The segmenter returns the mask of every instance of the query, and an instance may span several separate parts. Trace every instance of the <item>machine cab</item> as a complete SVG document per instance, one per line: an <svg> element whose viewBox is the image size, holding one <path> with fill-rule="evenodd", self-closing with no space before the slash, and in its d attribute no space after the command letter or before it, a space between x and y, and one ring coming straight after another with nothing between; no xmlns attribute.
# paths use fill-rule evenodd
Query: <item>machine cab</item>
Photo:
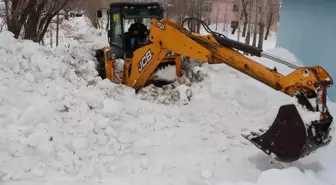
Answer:
<svg viewBox="0 0 336 185"><path fill-rule="evenodd" d="M158 3L130 3L126 2L124 3L112 3L109 10L107 12L107 16L109 27L108 33L108 37L109 45L113 48L112 51L116 58L132 57L133 51L130 46L131 38L135 36L128 32L130 27L138 18L142 18L142 22L147 28L148 32L150 29L151 19L154 18L160 19L163 18L163 7ZM146 39L136 39L136 46L140 47L149 43L148 34ZM102 15L101 9L96 13L100 19Z"/></svg>

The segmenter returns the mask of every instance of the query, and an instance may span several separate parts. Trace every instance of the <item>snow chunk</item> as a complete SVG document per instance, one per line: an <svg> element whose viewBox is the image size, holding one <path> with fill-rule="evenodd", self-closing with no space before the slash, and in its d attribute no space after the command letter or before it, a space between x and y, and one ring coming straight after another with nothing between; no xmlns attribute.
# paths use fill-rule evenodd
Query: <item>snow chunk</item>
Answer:
<svg viewBox="0 0 336 185"><path fill-rule="evenodd" d="M201 176L208 179L212 177L212 172L209 170L202 170L201 172Z"/></svg>
<svg viewBox="0 0 336 185"><path fill-rule="evenodd" d="M102 115L107 116L112 116L119 113L123 108L124 106L122 103L113 99L105 99L103 102L103 110L101 111Z"/></svg>
<svg viewBox="0 0 336 185"><path fill-rule="evenodd" d="M87 148L88 144L86 139L81 137L77 138L74 138L72 141L72 146L74 150L85 149Z"/></svg>
<svg viewBox="0 0 336 185"><path fill-rule="evenodd" d="M282 185L286 184L291 185L296 185L300 184L309 185L321 184L321 182L315 177L310 174L305 174L301 172L298 168L291 167L291 168L284 170L274 169L268 170L262 173L261 174L256 184L259 185L270 185L268 184L277 185Z"/></svg>
<svg viewBox="0 0 336 185"><path fill-rule="evenodd" d="M4 31L0 32L0 48L3 48L7 50L12 51L13 48L10 47L12 47L12 43L16 42L15 38L14 40L14 35L13 33L6 30L2 30Z"/></svg>
<svg viewBox="0 0 336 185"><path fill-rule="evenodd" d="M291 98L291 102L295 105L302 119L305 124L310 125L312 121L320 120L320 112L314 112L310 111L306 108L300 104L299 104L297 99L295 98Z"/></svg>
<svg viewBox="0 0 336 185"><path fill-rule="evenodd" d="M188 104L188 103L190 100L192 96L192 93L190 88L189 88L185 85L181 85L177 87L178 93L179 91L180 100L184 105Z"/></svg>
<svg viewBox="0 0 336 185"><path fill-rule="evenodd" d="M176 67L174 65L170 65L168 66L167 66L163 68L158 70L154 75L157 77L156 80L162 80L171 82L177 79L176 71Z"/></svg>

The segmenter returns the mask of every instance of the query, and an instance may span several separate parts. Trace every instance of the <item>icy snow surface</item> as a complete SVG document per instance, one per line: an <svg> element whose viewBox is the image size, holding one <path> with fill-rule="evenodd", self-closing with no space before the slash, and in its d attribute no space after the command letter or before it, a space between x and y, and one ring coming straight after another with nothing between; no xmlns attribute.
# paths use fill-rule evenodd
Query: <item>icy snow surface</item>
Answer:
<svg viewBox="0 0 336 185"><path fill-rule="evenodd" d="M87 27L81 17L62 24L62 40L59 49L51 49L26 41L14 40L9 32L0 32L0 176L2 185L70 185L74 184L165 185L282 185L286 184L297 185L324 185L335 184L336 163L334 159L336 152L334 142L328 147L313 155L291 164L272 164L272 160L240 135L246 129L262 127L271 124L280 105L291 102L290 98L224 65L213 65L190 63L191 73L184 72L184 77L170 86L163 88L147 87L137 96L132 89L100 79L95 71L92 49L107 45L105 33ZM290 53L282 49L278 48L268 51L289 59L295 59ZM274 63L265 59L256 59L264 64L274 68ZM278 71L288 74L289 69L277 64ZM336 105L330 103L330 107L334 113Z"/></svg>

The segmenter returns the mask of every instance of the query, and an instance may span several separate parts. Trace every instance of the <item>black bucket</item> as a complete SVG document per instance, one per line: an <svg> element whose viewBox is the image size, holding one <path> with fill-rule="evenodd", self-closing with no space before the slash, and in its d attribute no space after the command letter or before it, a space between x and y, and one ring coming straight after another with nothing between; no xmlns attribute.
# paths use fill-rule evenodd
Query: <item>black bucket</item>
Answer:
<svg viewBox="0 0 336 185"><path fill-rule="evenodd" d="M292 104L288 105L281 106L275 120L269 129L265 132L258 133L252 132L248 135L243 136L264 152L272 157L278 161L283 162L292 162L304 157L317 150L317 149L330 143L331 137L329 134L332 121L332 117L322 120L318 120L313 122L309 125L305 125L295 105Z"/></svg>

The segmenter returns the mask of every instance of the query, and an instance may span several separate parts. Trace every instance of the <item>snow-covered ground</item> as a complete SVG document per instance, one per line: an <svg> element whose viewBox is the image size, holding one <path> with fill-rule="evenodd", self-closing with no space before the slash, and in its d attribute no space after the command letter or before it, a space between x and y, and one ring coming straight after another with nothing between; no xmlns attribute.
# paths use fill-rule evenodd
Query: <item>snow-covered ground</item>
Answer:
<svg viewBox="0 0 336 185"><path fill-rule="evenodd" d="M336 162L334 158L336 151L335 143L315 154L290 164L274 164L270 158L246 140L240 134L246 129L262 127L272 123L280 105L293 101L286 96L248 77L225 65L196 65L190 68L195 72L184 76L184 83L176 83L169 89L171 93L167 95L163 89L148 87L138 94L132 89L100 79L95 71L92 49L107 45L105 32L88 28L82 18L77 18L62 25L61 41L58 50L40 46L29 41L14 40L8 32L0 32L0 173L2 185L69 185L80 184L157 185L278 185L288 184L295 185L325 185L336 184ZM267 51L295 62L295 57L282 48L275 48ZM292 70L271 61L252 57L260 62L271 67L276 66L280 72L287 73ZM336 113L336 104L330 104L333 113ZM172 96L171 102L159 101ZM145 92L152 93L152 100Z"/></svg>

